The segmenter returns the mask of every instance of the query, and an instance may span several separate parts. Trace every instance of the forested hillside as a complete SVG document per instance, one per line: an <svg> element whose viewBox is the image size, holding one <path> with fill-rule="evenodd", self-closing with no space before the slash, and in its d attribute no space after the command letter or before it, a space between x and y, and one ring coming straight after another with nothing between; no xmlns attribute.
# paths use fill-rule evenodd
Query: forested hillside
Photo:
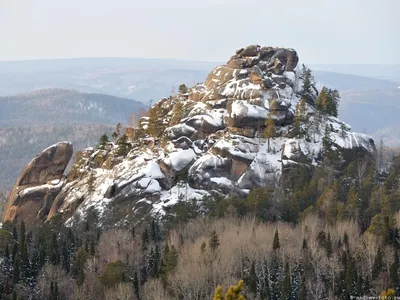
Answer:
<svg viewBox="0 0 400 300"><path fill-rule="evenodd" d="M72 123L83 124L115 124L123 120L128 120L130 113L137 112L145 107L143 104L134 100L122 98L101 94L81 93L75 90L53 89L43 89L27 93L14 96L0 97L0 126L13 126L47 124Z"/></svg>
<svg viewBox="0 0 400 300"><path fill-rule="evenodd" d="M244 281L241 293L247 299L351 299L357 296L396 295L400 292L399 267L400 238L399 233L400 215L398 197L400 191L398 187L400 158L398 157L389 173L383 176L378 174L373 165L350 165L337 181L328 175L331 170L326 166L319 167L310 179L299 168L299 177L293 183L291 192L283 197L283 191L262 188L253 190L246 199L236 197L205 199L201 202L181 200L164 215L119 228L106 229L92 225L97 216L91 213L79 227L63 228L58 217L38 228L25 228L24 224L4 224L0 237L1 262L0 293L6 299L19 297L23 299L211 299L219 299L216 294L225 292L229 285Z"/></svg>

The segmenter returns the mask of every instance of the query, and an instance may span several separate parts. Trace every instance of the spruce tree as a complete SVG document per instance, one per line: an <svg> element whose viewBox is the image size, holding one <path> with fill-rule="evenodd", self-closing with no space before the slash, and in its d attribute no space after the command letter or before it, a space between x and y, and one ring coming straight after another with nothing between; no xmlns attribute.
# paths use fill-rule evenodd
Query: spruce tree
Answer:
<svg viewBox="0 0 400 300"><path fill-rule="evenodd" d="M150 227L150 238L153 242L157 242L161 241L161 238L160 227L157 221L158 220L153 219L151 222Z"/></svg>
<svg viewBox="0 0 400 300"><path fill-rule="evenodd" d="M339 93L336 89L332 90L333 89L327 89L328 101L327 108L327 112L328 114L333 116L336 117L338 116L338 109L340 97Z"/></svg>
<svg viewBox="0 0 400 300"><path fill-rule="evenodd" d="M302 69L302 75L303 83L300 92L300 96L305 99L308 103L312 104L313 102L312 94L313 90L311 89L313 89L312 85L315 84L312 74L311 70L308 68L303 64Z"/></svg>
<svg viewBox="0 0 400 300"><path fill-rule="evenodd" d="M289 264L290 263L286 262L285 267L285 276L282 287L282 299L289 300L293 299L292 298L292 293L291 276L290 271Z"/></svg>
<svg viewBox="0 0 400 300"><path fill-rule="evenodd" d="M328 257L330 258L333 253L333 248L331 238L330 232L329 231L326 239L325 246L325 247L327 254Z"/></svg>
<svg viewBox="0 0 400 300"><path fill-rule="evenodd" d="M58 263L60 262L59 255L59 250L58 246L57 237L55 233L53 233L51 242L50 247L50 262L54 265L60 264Z"/></svg>
<svg viewBox="0 0 400 300"><path fill-rule="evenodd" d="M145 250L147 249L148 244L150 240L148 231L147 227L146 227L142 234L141 239L142 249Z"/></svg>
<svg viewBox="0 0 400 300"><path fill-rule="evenodd" d="M96 252L96 248L95 245L93 238L91 238L90 241L89 249L89 253L91 256L95 256Z"/></svg>
<svg viewBox="0 0 400 300"><path fill-rule="evenodd" d="M277 228L274 235L273 244L273 250L275 251L279 249L280 248L280 244L278 231Z"/></svg>
<svg viewBox="0 0 400 300"><path fill-rule="evenodd" d="M20 279L20 259L18 253L17 253L14 259L13 270L13 276L12 274L13 281L13 285L19 283Z"/></svg>
<svg viewBox="0 0 400 300"><path fill-rule="evenodd" d="M327 124L325 127L324 135L322 139L323 150L325 154L328 154L332 152L332 146L333 142L330 136L331 132L331 130L329 126Z"/></svg>
<svg viewBox="0 0 400 300"><path fill-rule="evenodd" d="M16 226L13 226L13 238L16 243L18 242L18 235Z"/></svg>
<svg viewBox="0 0 400 300"><path fill-rule="evenodd" d="M264 272L264 274L261 287L260 296L262 300L269 300L270 298L270 280L269 276L268 265L267 260L264 260L263 266Z"/></svg>
<svg viewBox="0 0 400 300"><path fill-rule="evenodd" d="M383 256L380 245L378 248L378 249L372 268L372 278L375 279L378 277L383 268Z"/></svg>
<svg viewBox="0 0 400 300"><path fill-rule="evenodd" d="M390 269L390 283L392 288L396 291L396 295L400 294L400 283L399 272L400 268L398 250L396 249L395 248L393 252L394 254L393 263L391 264Z"/></svg>
<svg viewBox="0 0 400 300"><path fill-rule="evenodd" d="M73 276L76 280L76 282L79 286L83 284L84 282L84 266L86 262L87 258L87 254L83 247L80 247L75 254L73 262L71 269L71 272Z"/></svg>
<svg viewBox="0 0 400 300"><path fill-rule="evenodd" d="M5 259L9 260L10 258L9 246L8 243L6 245L4 257L5 257Z"/></svg>
<svg viewBox="0 0 400 300"><path fill-rule="evenodd" d="M306 279L304 275L302 278L301 285L298 298L300 300L305 300L309 299L307 298L307 294Z"/></svg>
<svg viewBox="0 0 400 300"><path fill-rule="evenodd" d="M219 248L220 244L219 237L215 230L214 229L211 233L209 241L209 246L212 251L216 251Z"/></svg>
<svg viewBox="0 0 400 300"><path fill-rule="evenodd" d="M245 281L246 283L246 285L249 291L255 295L257 292L257 276L255 267L255 263L256 262L252 261L248 276L247 277Z"/></svg>
<svg viewBox="0 0 400 300"><path fill-rule="evenodd" d="M140 293L139 295L140 288L140 284L137 271L135 270L133 274L133 278L132 282L133 281L134 292L137 299L140 299Z"/></svg>
<svg viewBox="0 0 400 300"><path fill-rule="evenodd" d="M307 250L308 248L307 242L305 238L303 238L302 249L303 250Z"/></svg>

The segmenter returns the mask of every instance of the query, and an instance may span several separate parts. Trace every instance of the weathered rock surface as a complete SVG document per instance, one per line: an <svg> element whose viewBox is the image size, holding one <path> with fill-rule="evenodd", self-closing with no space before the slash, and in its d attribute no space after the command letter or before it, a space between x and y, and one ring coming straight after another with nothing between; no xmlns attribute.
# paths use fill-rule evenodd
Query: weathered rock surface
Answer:
<svg viewBox="0 0 400 300"><path fill-rule="evenodd" d="M72 168L66 184L48 185L47 180L57 178L51 174L62 174L63 167L49 162L46 168L22 174L14 191L5 214L6 218L12 220L20 216L25 218L29 204L35 218L50 218L61 212L69 226L93 211L99 223L105 226L126 223L150 213L164 213L168 207L180 200L202 199L206 196L233 193L242 196L248 194L250 189L259 186L272 186L279 185L287 171L298 165L306 165L310 170L323 161L324 152L323 137L329 136L332 141L332 150L339 152L338 164L346 164L345 153L352 152L371 157L375 151L374 142L369 136L351 132L349 126L336 118L318 113L314 106L317 90L310 95L305 112L312 126L301 124L307 138L293 135L293 119L296 106L300 100L299 91L302 84L301 74L297 66L299 58L293 49L266 47L251 45L236 51L226 65L215 67L207 77L205 82L192 87L189 92L162 99L152 107L150 116L141 118L137 128L128 130L132 149L126 157L117 157L118 145L111 144L107 150L86 149L78 153L76 162ZM267 119L272 118L276 127L276 136L269 139L263 137ZM163 133L156 139L149 130L151 122L157 122L158 128ZM33 182L30 186L20 186L20 182ZM94 188L94 192L89 190L89 180ZM40 190L29 190L32 184ZM342 127L348 128L344 133Z"/></svg>
<svg viewBox="0 0 400 300"><path fill-rule="evenodd" d="M46 149L31 161L22 172L13 189L8 200L3 216L3 222L8 220L13 221L18 218L22 219L27 223L32 223L38 218L42 218L47 215L54 199L60 191L64 182L64 172L72 156L73 152L72 144L65 142L61 142Z"/></svg>

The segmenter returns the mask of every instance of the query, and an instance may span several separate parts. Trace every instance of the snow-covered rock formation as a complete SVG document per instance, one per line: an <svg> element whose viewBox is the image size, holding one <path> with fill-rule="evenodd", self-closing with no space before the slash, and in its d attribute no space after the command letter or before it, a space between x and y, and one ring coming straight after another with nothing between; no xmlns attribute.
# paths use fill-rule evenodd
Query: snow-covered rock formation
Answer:
<svg viewBox="0 0 400 300"><path fill-rule="evenodd" d="M151 108L148 117L141 118L137 128L128 128L126 132L131 149L125 158L118 156L119 148L128 146L124 143L110 144L102 150L86 149L78 153L77 159L62 188L43 217L48 219L59 213L63 214L67 223L72 224L94 210L100 223L113 225L117 222L127 222L150 213L164 213L165 209L179 200L200 199L206 196L233 194L246 195L252 187L279 185L283 173L296 165L316 166L324 161L327 146L338 154L332 163L337 166L346 165L345 152L352 151L365 155L374 155L375 147L372 138L364 134L350 132L350 126L333 117L319 113L312 104L319 93L314 87L305 108L306 121L301 124L302 135L294 134L293 123L296 107L300 100L300 90L302 86L302 75L297 65L299 60L296 52L292 49L265 47L251 45L236 52L227 63L212 70L204 82L190 88L188 92L162 99ZM273 119L276 129L276 135L270 139L264 138L265 123L269 118Z"/></svg>

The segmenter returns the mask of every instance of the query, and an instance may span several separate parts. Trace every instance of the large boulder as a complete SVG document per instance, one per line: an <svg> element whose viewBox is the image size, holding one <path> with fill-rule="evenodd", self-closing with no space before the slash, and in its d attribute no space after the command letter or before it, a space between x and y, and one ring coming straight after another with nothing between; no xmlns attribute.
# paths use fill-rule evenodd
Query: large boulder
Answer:
<svg viewBox="0 0 400 300"><path fill-rule="evenodd" d="M28 224L32 224L39 218L45 217L50 209L52 202L62 188L64 181L64 172L73 154L73 148L71 143L67 142L61 142L46 149L34 158L24 169L18 179L10 195L2 218L3 222L8 221L23 220Z"/></svg>
<svg viewBox="0 0 400 300"><path fill-rule="evenodd" d="M73 148L71 143L67 142L61 142L51 146L44 150L31 161L25 168L18 179L16 185L20 186L24 185L35 184L35 185L44 184L51 180L60 178L63 174L65 169L71 158L73 153Z"/></svg>

